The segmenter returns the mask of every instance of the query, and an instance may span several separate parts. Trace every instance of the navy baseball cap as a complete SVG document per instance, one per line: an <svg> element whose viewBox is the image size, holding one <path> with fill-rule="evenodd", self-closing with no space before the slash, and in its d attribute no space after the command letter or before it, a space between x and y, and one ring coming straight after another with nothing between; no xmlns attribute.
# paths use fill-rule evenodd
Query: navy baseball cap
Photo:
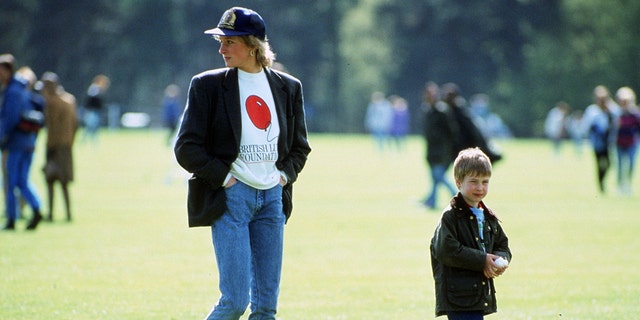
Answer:
<svg viewBox="0 0 640 320"><path fill-rule="evenodd" d="M252 35L264 41L266 37L266 29L265 24L261 16L253 10L241 7L234 7L226 11L225 11L216 28L207 30L203 33L208 34L222 36L233 36Z"/></svg>

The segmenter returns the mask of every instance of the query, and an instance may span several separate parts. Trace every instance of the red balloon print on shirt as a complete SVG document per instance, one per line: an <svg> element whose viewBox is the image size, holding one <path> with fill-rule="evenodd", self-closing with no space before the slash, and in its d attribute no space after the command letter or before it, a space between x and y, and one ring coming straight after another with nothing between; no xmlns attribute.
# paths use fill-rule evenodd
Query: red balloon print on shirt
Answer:
<svg viewBox="0 0 640 320"><path fill-rule="evenodd" d="M271 125L271 114L266 102L261 98L254 95L250 95L246 100L246 109L249 117L252 122L256 127L260 129L265 130Z"/></svg>

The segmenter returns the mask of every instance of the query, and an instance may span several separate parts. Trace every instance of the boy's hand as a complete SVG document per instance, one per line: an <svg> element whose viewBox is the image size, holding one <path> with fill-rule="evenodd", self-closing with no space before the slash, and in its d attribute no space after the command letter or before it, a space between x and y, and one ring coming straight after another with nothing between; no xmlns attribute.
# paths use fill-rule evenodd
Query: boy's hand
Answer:
<svg viewBox="0 0 640 320"><path fill-rule="evenodd" d="M485 263L484 272L485 277L486 277L490 279L502 275L508 266L500 267L493 261L499 258L499 256L492 254L487 254Z"/></svg>

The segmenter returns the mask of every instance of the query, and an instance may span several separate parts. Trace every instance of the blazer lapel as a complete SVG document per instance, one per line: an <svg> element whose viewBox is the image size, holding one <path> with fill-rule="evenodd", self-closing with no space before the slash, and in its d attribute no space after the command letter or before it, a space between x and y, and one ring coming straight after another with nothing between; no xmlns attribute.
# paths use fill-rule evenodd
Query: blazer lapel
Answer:
<svg viewBox="0 0 640 320"><path fill-rule="evenodd" d="M266 71L268 81L271 89L276 109L280 129L279 140L279 150L285 145L287 134L287 100L288 94L286 90L282 79L278 76L279 75L268 68L265 68L265 73Z"/></svg>
<svg viewBox="0 0 640 320"><path fill-rule="evenodd" d="M224 107L229 117L229 121L231 125L236 144L238 146L240 145L241 131L242 127L241 118L241 103L239 97L238 72L236 68L229 68L222 84L224 89L223 93Z"/></svg>

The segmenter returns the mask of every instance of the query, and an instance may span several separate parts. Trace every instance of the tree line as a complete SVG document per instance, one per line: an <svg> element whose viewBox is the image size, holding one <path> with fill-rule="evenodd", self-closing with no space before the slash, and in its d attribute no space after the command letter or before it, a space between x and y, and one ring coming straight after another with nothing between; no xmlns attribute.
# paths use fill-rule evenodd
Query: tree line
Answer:
<svg viewBox="0 0 640 320"><path fill-rule="evenodd" d="M38 75L50 70L58 73L64 86L82 102L88 85L96 74L106 74L113 80L107 99L123 106L123 110L148 112L157 118L163 89L173 82L186 90L191 76L204 70L224 66L218 51L218 43L204 35L202 31L216 25L224 10L236 5L252 8L262 15L267 25L267 35L279 61L303 82L311 130L322 132L362 132L364 114L371 92L377 91L404 96L409 102L413 117L413 132L420 132L419 108L422 88L427 81L457 83L466 97L479 93L489 94L492 111L500 115L516 135L525 137L541 135L545 113L559 100L567 101L573 108L582 109L591 102L591 90L598 84L609 86L612 91L625 84L637 90L640 84L640 12L640 2L629 0L600 1L596 0L409 0L405 1L371 0L286 1L282 0L236 1L180 0L3 0L0 6L0 51L14 53L20 65L30 65Z"/></svg>

